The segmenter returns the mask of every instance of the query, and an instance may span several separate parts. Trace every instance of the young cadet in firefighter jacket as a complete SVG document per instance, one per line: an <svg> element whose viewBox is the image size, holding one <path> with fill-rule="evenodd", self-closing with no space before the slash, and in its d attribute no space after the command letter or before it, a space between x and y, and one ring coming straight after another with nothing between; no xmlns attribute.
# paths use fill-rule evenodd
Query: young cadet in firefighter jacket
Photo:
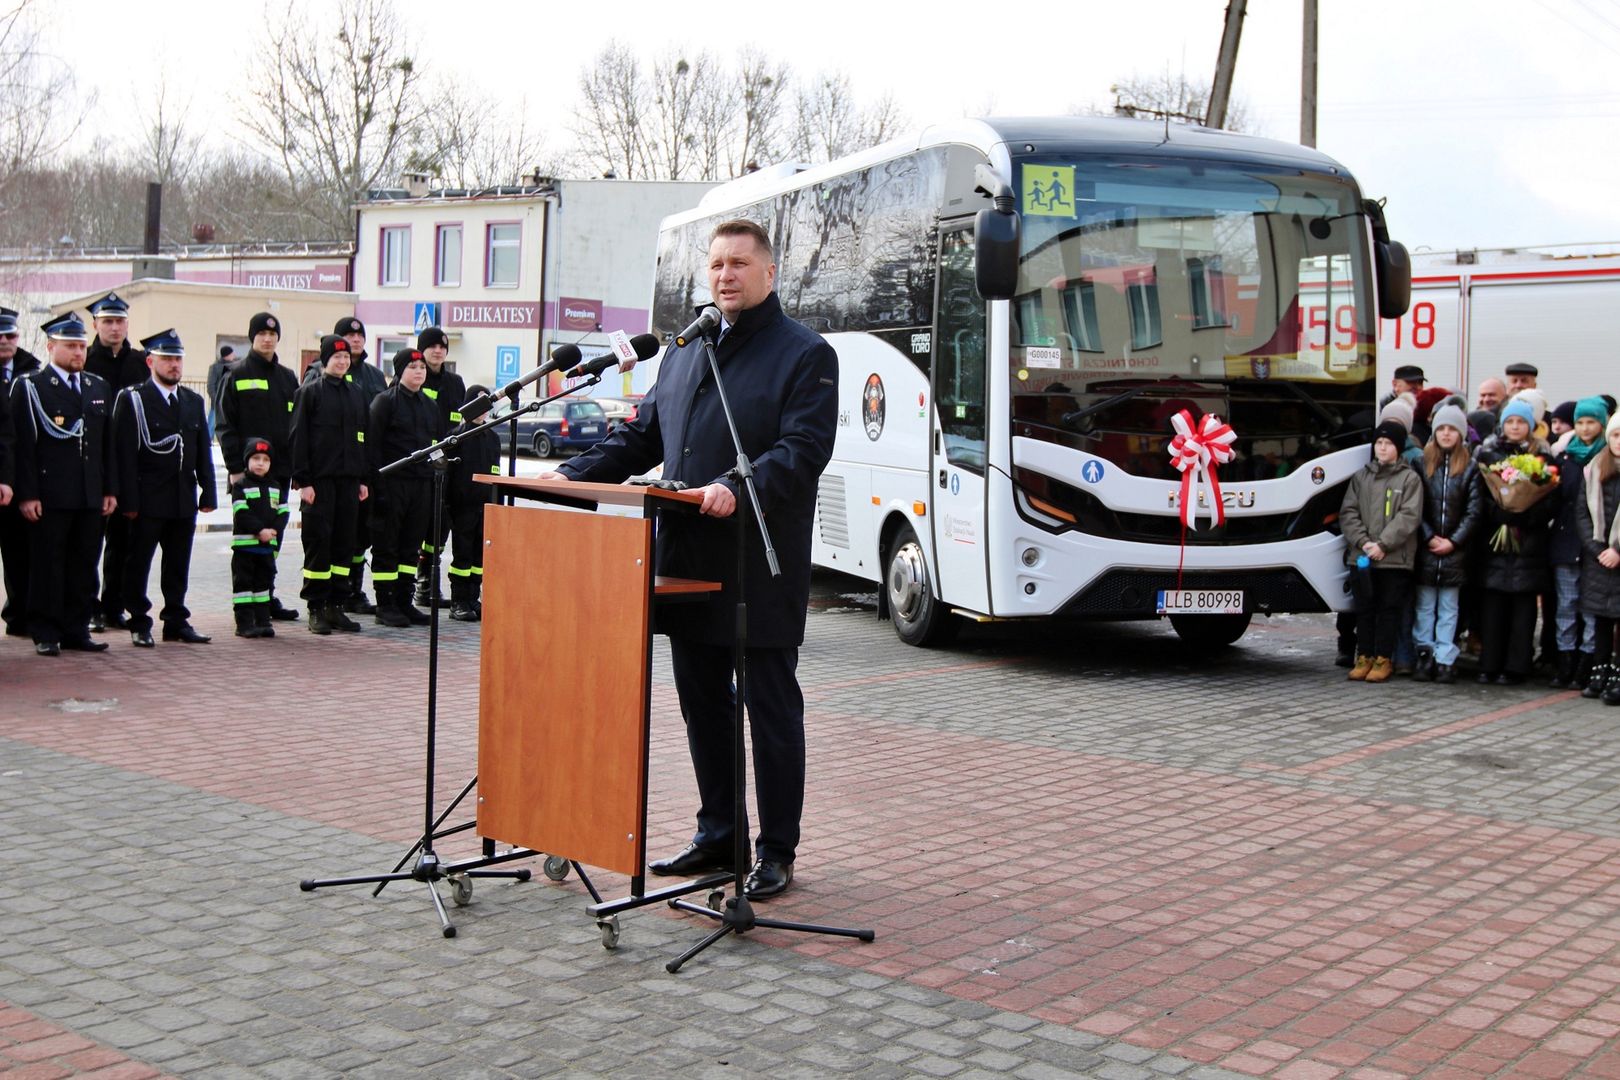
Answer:
<svg viewBox="0 0 1620 1080"><path fill-rule="evenodd" d="M376 619L381 625L399 627L429 623L428 616L411 604L418 554L432 524L432 468L425 460L380 476L380 469L440 439L444 433L443 415L433 401L421 392L428 370L421 352L407 347L393 356L394 384L371 402L367 441L376 488L372 501L373 579L378 597Z"/></svg>
<svg viewBox="0 0 1620 1080"><path fill-rule="evenodd" d="M449 351L449 337L441 327L427 327L419 333L417 347L427 364L428 372L421 393L436 404L443 419L443 430L447 432L463 421L458 408L471 397L462 378L444 365ZM419 557L415 582L415 603L423 605L438 601L441 595L439 581L432 579L432 557L436 547L441 550L453 526L448 511L442 517L440 535L427 537Z"/></svg>
<svg viewBox="0 0 1620 1080"><path fill-rule="evenodd" d="M262 312L253 316L249 326L250 351L232 367L224 386L220 402L220 426L217 436L230 480L233 484L245 474L247 437L270 442L273 448L272 470L265 483L276 486L280 504L287 505L291 473L290 439L292 407L298 384L295 374L280 363L276 351L280 335L280 322L272 313ZM298 611L282 606L275 597L272 571L270 610L272 619L297 620Z"/></svg>
<svg viewBox="0 0 1620 1080"><path fill-rule="evenodd" d="M451 468L447 492L448 514L451 529L453 554L449 569L452 619L459 621L479 621L481 617L482 560L484 507L497 499L494 485L476 482L476 475L501 475L499 438L493 430L485 430L460 442L455 452L456 462ZM471 398L488 392L486 387L474 385L466 388ZM457 432L476 426L477 420L457 425Z"/></svg>
<svg viewBox="0 0 1620 1080"><path fill-rule="evenodd" d="M231 481L233 524L231 575L236 636L247 638L274 637L270 612L271 591L280 536L285 532L289 511L271 474L274 450L271 440L250 436L242 441L246 472Z"/></svg>
<svg viewBox="0 0 1620 1080"><path fill-rule="evenodd" d="M343 612L343 602L349 593L347 582L353 563L361 504L368 496L367 480L370 469L366 443L368 412L362 391L347 376L351 359L350 346L342 336L326 335L320 343L321 376L300 386L295 396L291 440L291 477L300 494L304 554L302 596L309 604L308 625L312 633L325 636L334 630L359 631L362 627Z"/></svg>

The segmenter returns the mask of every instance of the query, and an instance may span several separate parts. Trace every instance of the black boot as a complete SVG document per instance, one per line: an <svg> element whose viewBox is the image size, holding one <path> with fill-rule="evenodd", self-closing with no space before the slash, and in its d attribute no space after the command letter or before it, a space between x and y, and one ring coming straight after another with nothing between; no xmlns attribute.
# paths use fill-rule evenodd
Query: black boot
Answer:
<svg viewBox="0 0 1620 1080"><path fill-rule="evenodd" d="M407 619L411 625L425 625L431 622L431 616L413 605L413 593L420 592L420 584L401 580L398 593L400 604L400 611Z"/></svg>
<svg viewBox="0 0 1620 1080"><path fill-rule="evenodd" d="M399 599L402 592L411 586L395 581L374 581L378 604L375 619L379 625L398 628L410 627L411 622L400 609Z"/></svg>
<svg viewBox="0 0 1620 1080"><path fill-rule="evenodd" d="M334 630L345 632L360 632L363 628L361 624L349 618L340 602L331 602L326 605L325 613L327 621Z"/></svg>
<svg viewBox="0 0 1620 1080"><path fill-rule="evenodd" d="M375 614L376 606L368 599L364 589L364 581L365 563L363 558L353 564L349 580L349 591L342 605L343 609L349 613L365 615Z"/></svg>
<svg viewBox="0 0 1620 1080"><path fill-rule="evenodd" d="M320 636L330 635L334 629L327 616L327 606L324 601L310 600L308 604L308 610L307 623L309 631L313 634Z"/></svg>
<svg viewBox="0 0 1620 1080"><path fill-rule="evenodd" d="M451 620L466 622L477 621L477 616L469 596L470 579L457 575L452 568L450 583Z"/></svg>
<svg viewBox="0 0 1620 1080"><path fill-rule="evenodd" d="M1593 664L1593 654L1585 652L1578 652L1577 656L1574 674L1570 683L1571 688L1584 688L1591 676Z"/></svg>
<svg viewBox="0 0 1620 1080"><path fill-rule="evenodd" d="M1576 661L1576 654L1572 651L1560 651L1557 657L1554 676L1548 682L1548 687L1555 689L1565 689L1571 686L1574 681Z"/></svg>
<svg viewBox="0 0 1620 1080"><path fill-rule="evenodd" d="M1453 685L1456 681L1456 674L1453 665L1447 664L1441 664L1436 666L1433 678L1436 683L1446 685Z"/></svg>
<svg viewBox="0 0 1620 1080"><path fill-rule="evenodd" d="M257 605L249 604L238 604L233 606L233 613L236 625L235 636L245 638L255 638L260 636L257 632L257 623L254 617L254 610Z"/></svg>
<svg viewBox="0 0 1620 1080"><path fill-rule="evenodd" d="M1419 648L1417 652L1417 657L1414 669L1414 678L1419 681L1433 681L1435 677L1436 665L1433 650L1426 648Z"/></svg>
<svg viewBox="0 0 1620 1080"><path fill-rule="evenodd" d="M1588 699L1598 699L1602 697L1613 678L1615 669L1613 665L1606 663L1593 665L1590 677L1582 691L1582 697Z"/></svg>
<svg viewBox="0 0 1620 1080"><path fill-rule="evenodd" d="M1611 706L1620 706L1620 678L1612 678L1601 696L1603 704Z"/></svg>
<svg viewBox="0 0 1620 1080"><path fill-rule="evenodd" d="M275 631L272 625L272 609L270 604L264 603L254 603L252 607L257 632L256 636L262 638L275 638Z"/></svg>
<svg viewBox="0 0 1620 1080"><path fill-rule="evenodd" d="M297 609L283 605L279 598L273 595L267 608L269 618L279 621L297 621L301 615Z"/></svg>

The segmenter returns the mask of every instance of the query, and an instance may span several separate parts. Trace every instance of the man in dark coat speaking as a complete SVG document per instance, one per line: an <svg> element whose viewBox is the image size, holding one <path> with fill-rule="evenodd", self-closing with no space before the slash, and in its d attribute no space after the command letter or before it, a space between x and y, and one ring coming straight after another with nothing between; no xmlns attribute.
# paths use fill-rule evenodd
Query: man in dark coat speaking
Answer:
<svg viewBox="0 0 1620 1080"><path fill-rule="evenodd" d="M747 696L760 823L746 894L756 900L778 895L790 885L800 828L805 776L803 701L796 675L798 647L803 642L811 565L811 533L818 479L831 457L837 418L837 358L830 344L785 315L773 290L776 269L767 233L753 221L728 221L714 228L707 265L710 291L723 316L716 356L782 572L771 578L752 519L742 522L747 547L746 596L748 607ZM661 574L721 581L725 589L701 601L660 610L657 628L670 636L674 674L700 794L697 829L691 843L675 856L649 864L655 874L689 876L705 870L732 868L734 839L733 715L734 690L732 660L736 595L735 514L740 481L730 475L737 458L701 340L670 351L636 418L591 450L560 466L555 478L612 483L664 463L663 477L702 492L701 515L666 517L658 533L658 567Z"/></svg>

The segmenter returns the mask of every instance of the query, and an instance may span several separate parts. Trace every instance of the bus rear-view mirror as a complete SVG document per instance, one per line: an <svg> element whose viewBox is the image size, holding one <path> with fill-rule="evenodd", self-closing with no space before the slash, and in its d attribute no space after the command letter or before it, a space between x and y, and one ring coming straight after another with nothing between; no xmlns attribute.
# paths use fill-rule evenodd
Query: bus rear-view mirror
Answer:
<svg viewBox="0 0 1620 1080"><path fill-rule="evenodd" d="M1410 306L1412 276L1410 256L1404 245L1397 241L1375 241L1376 254L1379 313L1383 319L1395 319L1405 314Z"/></svg>
<svg viewBox="0 0 1620 1080"><path fill-rule="evenodd" d="M1019 265L1020 219L1014 211L988 208L977 212L974 225L975 279L977 291L986 300L1011 299L1016 293Z"/></svg>

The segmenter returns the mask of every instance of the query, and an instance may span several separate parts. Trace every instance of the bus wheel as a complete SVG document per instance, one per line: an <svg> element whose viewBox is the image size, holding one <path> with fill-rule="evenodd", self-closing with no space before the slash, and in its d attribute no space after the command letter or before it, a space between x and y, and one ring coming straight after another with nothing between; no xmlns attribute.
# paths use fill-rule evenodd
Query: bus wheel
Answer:
<svg viewBox="0 0 1620 1080"><path fill-rule="evenodd" d="M887 599L891 620L898 637L905 643L916 646L930 646L944 643L954 637L960 622L945 609L933 592L924 555L913 530L908 525L902 527L891 542L886 562Z"/></svg>
<svg viewBox="0 0 1620 1080"><path fill-rule="evenodd" d="M1195 615L1169 616L1172 626L1184 643L1195 648L1221 648L1231 645L1241 638L1248 628L1252 616L1248 614L1229 614L1225 615Z"/></svg>

